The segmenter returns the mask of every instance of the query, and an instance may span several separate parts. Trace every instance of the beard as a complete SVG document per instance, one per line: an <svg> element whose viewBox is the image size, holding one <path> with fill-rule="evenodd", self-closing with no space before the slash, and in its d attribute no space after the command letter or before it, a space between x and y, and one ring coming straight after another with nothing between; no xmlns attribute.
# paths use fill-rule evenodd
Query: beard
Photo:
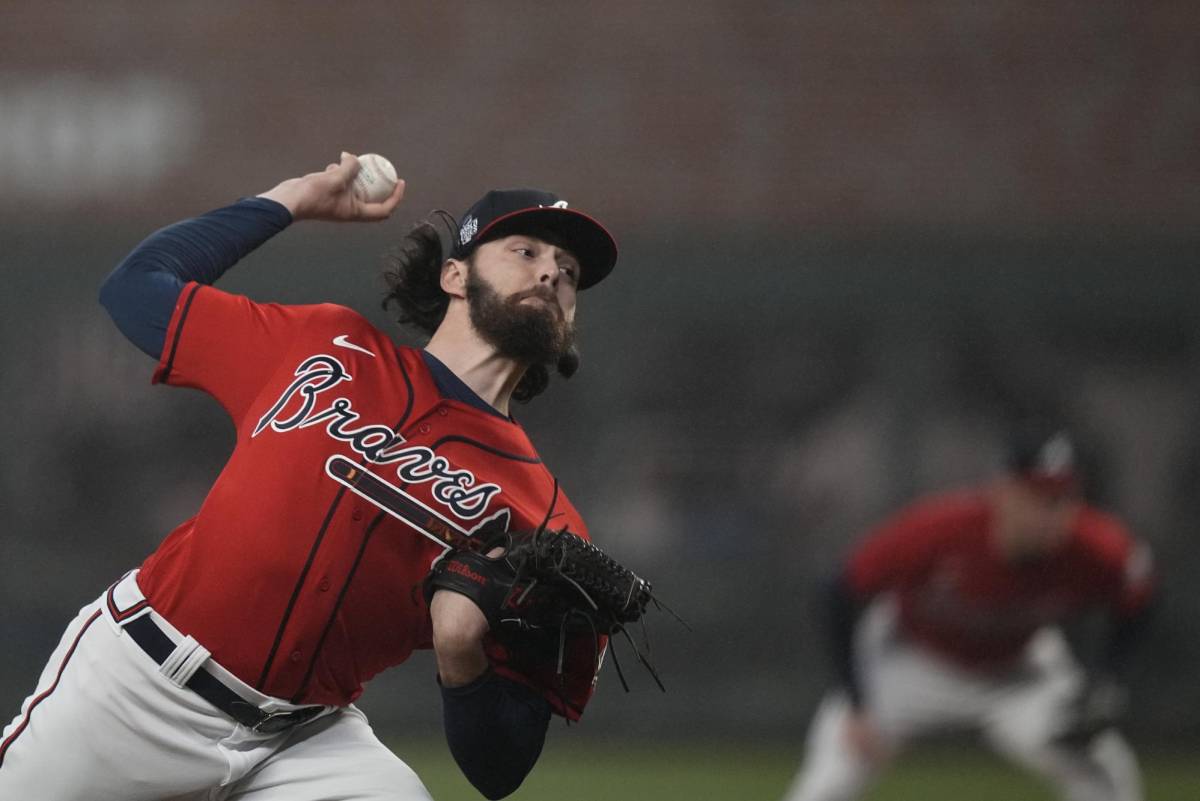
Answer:
<svg viewBox="0 0 1200 801"><path fill-rule="evenodd" d="M564 360L578 364L578 355L575 345L575 326L565 318L553 292L549 288L529 290L504 298L487 282L472 271L467 276L466 293L471 323L484 340L496 348L499 354L526 365L541 364L557 364ZM545 298L546 303L530 305L523 303L524 299L532 296Z"/></svg>

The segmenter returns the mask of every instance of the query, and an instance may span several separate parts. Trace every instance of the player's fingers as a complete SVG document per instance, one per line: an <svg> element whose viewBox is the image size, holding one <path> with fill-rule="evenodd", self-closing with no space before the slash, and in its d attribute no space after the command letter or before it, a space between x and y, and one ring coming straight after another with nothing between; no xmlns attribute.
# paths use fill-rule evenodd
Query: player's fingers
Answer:
<svg viewBox="0 0 1200 801"><path fill-rule="evenodd" d="M406 184L403 179L398 179L396 184L388 198L376 203L365 202L360 204L360 214L362 219L371 220L382 220L388 218L403 197Z"/></svg>
<svg viewBox="0 0 1200 801"><path fill-rule="evenodd" d="M327 170L336 174L348 184L361 169L361 165L356 156L350 153L343 151L340 155L340 160L335 164L330 165L332 169L327 168Z"/></svg>

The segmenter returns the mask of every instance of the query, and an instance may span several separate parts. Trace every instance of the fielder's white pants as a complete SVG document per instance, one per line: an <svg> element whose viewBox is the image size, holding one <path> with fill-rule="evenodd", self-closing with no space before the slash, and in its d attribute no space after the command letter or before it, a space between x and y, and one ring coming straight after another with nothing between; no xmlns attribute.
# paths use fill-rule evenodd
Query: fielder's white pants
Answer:
<svg viewBox="0 0 1200 801"><path fill-rule="evenodd" d="M276 734L259 734L227 717L190 690L174 683L113 619L102 597L83 608L69 626L19 715L3 731L0 748L0 799L16 801L401 801L429 801L430 796L416 774L377 739L364 715L355 706L333 709L314 720ZM286 702L265 696L239 681L238 694L271 710L296 708ZM125 594L140 594L129 576L118 586ZM176 630L167 629L175 643L183 639ZM164 629L171 624L156 618Z"/></svg>
<svg viewBox="0 0 1200 801"><path fill-rule="evenodd" d="M1049 780L1067 801L1142 801L1141 780L1136 758L1122 737L1114 729L1100 734L1088 748L1070 748L1052 743L1065 723L1064 713L1078 689L1082 676L1060 632L1050 629L1039 632L1028 649L1027 663L1021 669L1000 676L965 671L901 637L896 633L894 607L882 601L867 611L856 637L857 663L867 715L894 753L911 740L936 731L971 729L981 732L988 745L1012 762ZM831 693L824 698L809 729L804 764L787 792L785 801L851 801L861 796L884 766L866 761L849 744L845 731L851 706L843 693Z"/></svg>

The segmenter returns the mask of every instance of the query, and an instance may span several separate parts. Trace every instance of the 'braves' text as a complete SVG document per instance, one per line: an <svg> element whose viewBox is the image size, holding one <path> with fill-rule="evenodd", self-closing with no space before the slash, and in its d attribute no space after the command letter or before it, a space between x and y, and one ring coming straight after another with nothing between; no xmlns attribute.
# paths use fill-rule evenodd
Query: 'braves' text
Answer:
<svg viewBox="0 0 1200 801"><path fill-rule="evenodd" d="M323 424L329 436L350 446L354 451L374 464L396 464L396 473L406 483L432 482L431 489L433 497L463 519L474 519L484 512L489 500L502 489L494 483L480 483L471 471L452 467L448 460L424 446L408 446L404 437L387 425L375 424L357 425L360 415L353 410L351 401L343 397L334 398L325 408L318 408L318 395L353 378L339 360L332 356L322 354L309 357L296 368L296 377L254 427L252 438L268 428L281 433Z"/></svg>

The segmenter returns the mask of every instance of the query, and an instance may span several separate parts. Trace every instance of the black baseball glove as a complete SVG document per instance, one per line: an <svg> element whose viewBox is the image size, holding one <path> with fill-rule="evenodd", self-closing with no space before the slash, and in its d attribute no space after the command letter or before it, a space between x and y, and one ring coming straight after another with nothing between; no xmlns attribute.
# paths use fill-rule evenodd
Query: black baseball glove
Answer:
<svg viewBox="0 0 1200 801"><path fill-rule="evenodd" d="M1062 728L1055 738L1055 742L1069 747L1086 748L1098 734L1119 724L1125 711L1127 697L1123 688L1111 678L1093 677L1083 683L1077 695L1068 706Z"/></svg>
<svg viewBox="0 0 1200 801"><path fill-rule="evenodd" d="M585 633L595 638L625 632L638 658L658 681L657 676L624 628L641 619L654 598L651 585L587 540L565 529L555 531L543 527L527 532L479 532L468 547L451 550L436 562L425 582L424 591L427 602L438 588L450 590L469 597L487 617L493 636L514 651L535 658L558 658L560 671L564 644L568 637Z"/></svg>

